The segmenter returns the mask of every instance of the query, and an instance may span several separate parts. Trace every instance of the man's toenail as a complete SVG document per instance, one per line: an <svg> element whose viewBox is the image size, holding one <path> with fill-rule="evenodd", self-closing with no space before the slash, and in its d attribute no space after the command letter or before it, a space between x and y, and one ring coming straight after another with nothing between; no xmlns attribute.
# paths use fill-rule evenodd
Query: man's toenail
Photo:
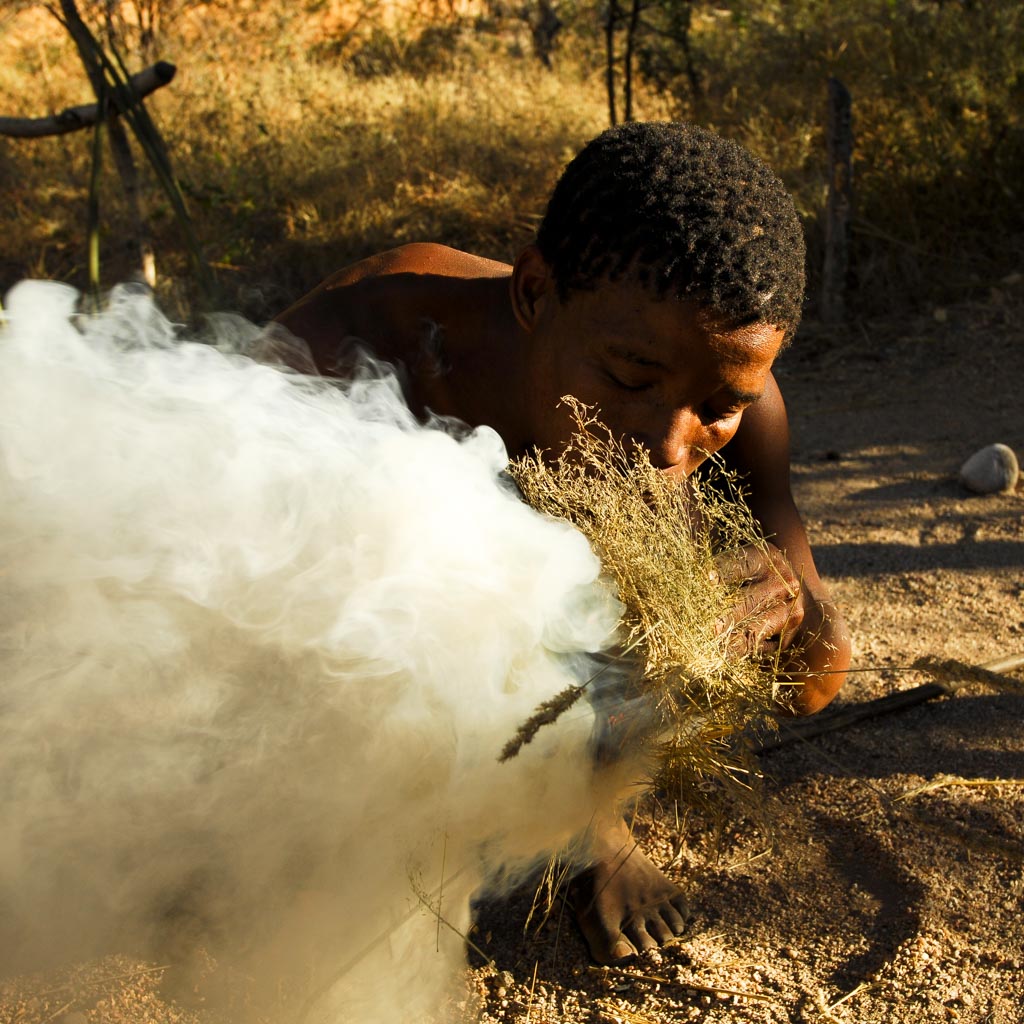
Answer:
<svg viewBox="0 0 1024 1024"><path fill-rule="evenodd" d="M611 957L616 960L623 959L635 955L636 951L628 941L624 940L619 940L613 947L611 951Z"/></svg>

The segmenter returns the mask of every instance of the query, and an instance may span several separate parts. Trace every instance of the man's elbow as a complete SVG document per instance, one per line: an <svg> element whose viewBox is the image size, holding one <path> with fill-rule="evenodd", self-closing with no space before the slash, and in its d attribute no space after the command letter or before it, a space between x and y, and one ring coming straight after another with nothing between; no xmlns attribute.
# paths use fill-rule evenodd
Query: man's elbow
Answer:
<svg viewBox="0 0 1024 1024"><path fill-rule="evenodd" d="M791 714L798 716L807 716L815 714L829 705L839 691L845 678L845 674L841 672L833 674L831 672L827 675L819 675L806 678L800 681L794 686L789 702Z"/></svg>
<svg viewBox="0 0 1024 1024"><path fill-rule="evenodd" d="M790 675L785 711L791 715L802 716L813 715L828 706L838 693L845 681L852 657L852 644L844 623L838 615L828 620L827 636L820 636L803 655L806 665L803 671L793 671Z"/></svg>

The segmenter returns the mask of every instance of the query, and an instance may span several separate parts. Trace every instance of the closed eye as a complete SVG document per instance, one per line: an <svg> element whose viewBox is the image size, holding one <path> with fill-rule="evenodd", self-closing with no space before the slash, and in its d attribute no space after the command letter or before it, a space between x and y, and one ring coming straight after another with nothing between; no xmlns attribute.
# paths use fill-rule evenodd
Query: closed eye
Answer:
<svg viewBox="0 0 1024 1024"><path fill-rule="evenodd" d="M651 389L654 385L654 381L632 381L626 380L607 369L605 373L608 380L615 386L623 390L631 392L642 392Z"/></svg>
<svg viewBox="0 0 1024 1024"><path fill-rule="evenodd" d="M613 345L606 350L608 360L605 364L605 373L610 382L619 389L631 392L644 392L654 387L666 371L666 367L661 363L651 359L627 346Z"/></svg>
<svg viewBox="0 0 1024 1024"><path fill-rule="evenodd" d="M705 423L726 421L744 412L760 396L744 394L717 403L705 403L701 411L701 418Z"/></svg>

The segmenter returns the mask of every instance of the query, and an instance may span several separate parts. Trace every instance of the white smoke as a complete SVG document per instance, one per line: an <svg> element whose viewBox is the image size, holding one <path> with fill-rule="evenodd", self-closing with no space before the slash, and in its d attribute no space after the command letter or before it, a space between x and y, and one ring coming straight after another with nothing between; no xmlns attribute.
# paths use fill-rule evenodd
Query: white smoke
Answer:
<svg viewBox="0 0 1024 1024"><path fill-rule="evenodd" d="M579 833L605 799L590 754L593 713L581 703L506 764L497 763L501 748L534 708L591 668L579 654L608 646L619 611L582 536L527 509L501 477L507 455L494 432L421 427L406 408L393 378L368 366L361 380L344 387L257 363L238 350L261 342L255 327L227 320L233 350L189 341L139 292L116 290L102 315L77 316L75 291L52 283L24 282L10 292L0 338L0 970L15 971L157 940L169 923L190 917L204 937L249 958L270 993L285 977L298 991L289 1008L322 1018L386 1022L423 1019L463 960L470 898L488 879L514 873Z"/></svg>

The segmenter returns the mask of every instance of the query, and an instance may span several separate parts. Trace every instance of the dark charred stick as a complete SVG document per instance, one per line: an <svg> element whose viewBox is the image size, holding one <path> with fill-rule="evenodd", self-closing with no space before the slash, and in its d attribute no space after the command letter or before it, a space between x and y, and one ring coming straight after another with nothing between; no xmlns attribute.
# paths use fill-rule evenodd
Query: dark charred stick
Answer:
<svg viewBox="0 0 1024 1024"><path fill-rule="evenodd" d="M968 685L979 682L1005 689L1009 688L1024 692L1024 682L1003 674L1024 666L1024 654L1017 654L975 666L953 659L920 658L913 667L932 674L933 681L919 686L802 721L779 721L781 734L754 748L754 754L767 753L803 740L841 729L865 720L912 707L936 698L949 696Z"/></svg>

